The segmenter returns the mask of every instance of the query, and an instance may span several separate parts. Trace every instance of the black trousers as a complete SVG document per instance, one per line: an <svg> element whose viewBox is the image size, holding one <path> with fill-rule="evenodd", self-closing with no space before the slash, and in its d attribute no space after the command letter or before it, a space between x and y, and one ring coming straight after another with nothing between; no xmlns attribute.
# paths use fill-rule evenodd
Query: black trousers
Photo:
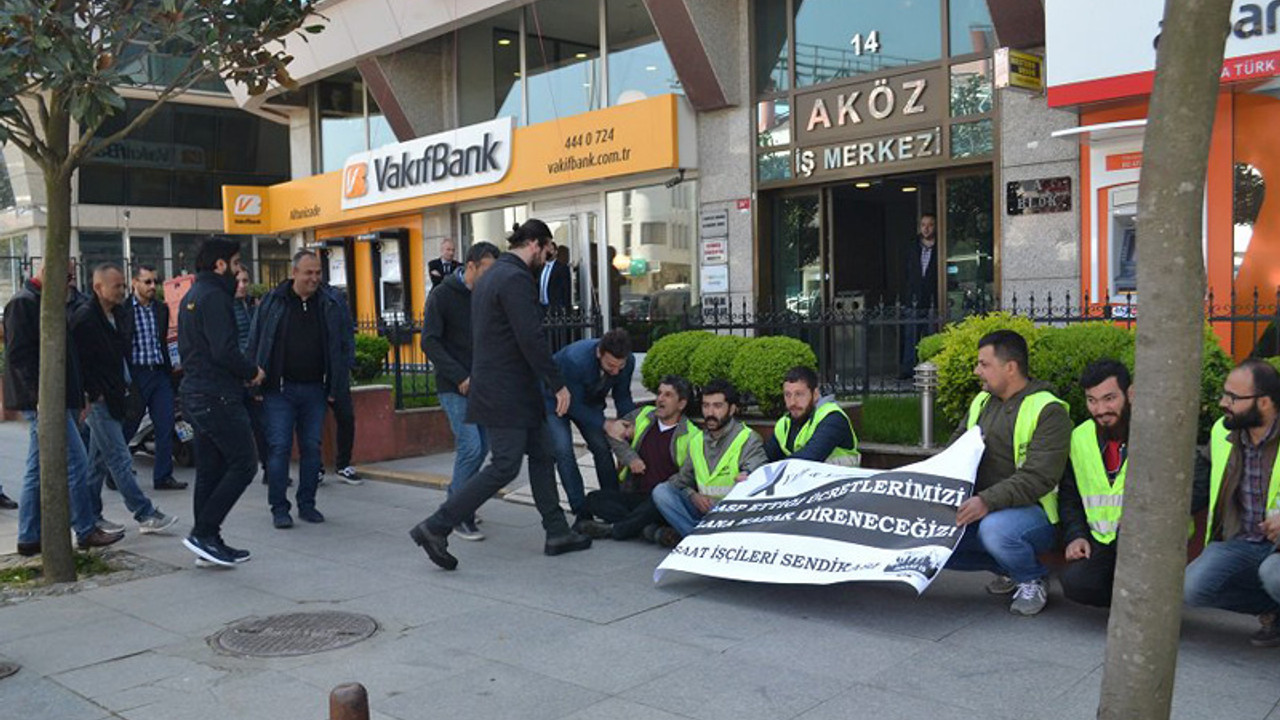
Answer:
<svg viewBox="0 0 1280 720"><path fill-rule="evenodd" d="M196 477L193 499L194 526L191 535L202 538L218 537L224 520L256 474L258 462L250 419L241 394L221 396L184 392L182 399L186 416L193 426L196 461Z"/></svg>
<svg viewBox="0 0 1280 720"><path fill-rule="evenodd" d="M1099 607L1109 607L1111 603L1116 559L1116 543L1103 546L1090 537L1091 553L1089 558L1069 562L1059 575L1064 594L1069 599L1085 605Z"/></svg>
<svg viewBox="0 0 1280 720"><path fill-rule="evenodd" d="M336 471L351 466L352 453L355 433L355 419L353 403L350 393L339 396L329 403L334 415L336 426Z"/></svg>
<svg viewBox="0 0 1280 720"><path fill-rule="evenodd" d="M648 524L662 523L662 516L653 502L649 493L626 493L618 491L599 490L593 491L586 496L585 510L588 516L594 516L613 524L613 540L625 540L639 536Z"/></svg>
<svg viewBox="0 0 1280 720"><path fill-rule="evenodd" d="M535 505L542 517L542 525L549 537L569 533L569 527L559 503L559 493L556 485L550 439L544 422L533 428L485 427L490 450L489 460L476 475L469 479L460 490L449 497L426 522L429 530L436 535L447 535L464 520L473 517L477 509L517 476L526 455L528 459L530 483Z"/></svg>

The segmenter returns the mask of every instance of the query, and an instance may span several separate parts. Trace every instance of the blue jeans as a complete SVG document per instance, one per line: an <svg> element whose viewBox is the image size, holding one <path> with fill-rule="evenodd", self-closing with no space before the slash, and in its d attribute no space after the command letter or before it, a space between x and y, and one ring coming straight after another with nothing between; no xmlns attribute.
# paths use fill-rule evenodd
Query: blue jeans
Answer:
<svg viewBox="0 0 1280 720"><path fill-rule="evenodd" d="M602 413L597 422L595 418L587 419L569 416L559 417L553 412L547 412L548 431L553 444L553 453L561 484L564 488L572 512L578 514L582 512L585 501L584 481L578 466L572 440L571 420L582 435L593 457L600 489L618 491L617 467L603 428L604 419Z"/></svg>
<svg viewBox="0 0 1280 720"><path fill-rule="evenodd" d="M455 439L455 459L448 494L451 496L459 492L467 481L478 472L488 451L486 435L482 426L465 422L467 407L467 397L456 393L440 392L439 401L448 418L451 430Z"/></svg>
<svg viewBox="0 0 1280 720"><path fill-rule="evenodd" d="M67 463L70 512L72 528L78 538L83 538L95 529L96 516L92 512L87 486L88 458L78 427L78 411L69 410L65 412L68 456ZM29 446L20 501L18 543L38 543L41 538L39 443L37 434L38 416L36 412L24 411L23 416L29 423Z"/></svg>
<svg viewBox="0 0 1280 720"><path fill-rule="evenodd" d="M1255 615L1280 609L1277 600L1268 594L1264 583L1269 582L1261 577L1263 563L1271 558L1276 546L1265 540L1257 542L1238 539L1207 543L1201 555L1186 568L1184 583L1184 599L1187 605L1214 608ZM1275 581L1274 562L1267 567L1269 580Z"/></svg>
<svg viewBox="0 0 1280 720"><path fill-rule="evenodd" d="M965 571L989 571L1003 574L1020 583L1041 579L1048 575L1048 570L1036 557L1052 548L1056 531L1039 504L993 511L977 523L969 525L945 567L952 570Z"/></svg>
<svg viewBox="0 0 1280 720"><path fill-rule="evenodd" d="M295 501L299 509L314 509L318 477L321 467L321 436L324 417L327 410L327 400L323 383L294 383L286 381L281 389L272 389L262 393L264 428L269 451L267 463L268 499L272 515L287 514L291 508L286 492L289 475L289 466L295 431L298 439L300 474Z"/></svg>
<svg viewBox="0 0 1280 720"><path fill-rule="evenodd" d="M682 491L665 482L656 486L652 492L652 499L658 510L668 523L679 532L682 537L688 535L696 526L704 516L698 510L689 497Z"/></svg>
<svg viewBox="0 0 1280 720"><path fill-rule="evenodd" d="M175 402L170 373L164 368L156 369L130 365L130 371L140 398L148 410L155 433L155 460L153 472L153 484L172 478L173 468L173 443L175 420ZM127 443L137 431L137 421L124 426L124 436Z"/></svg>
<svg viewBox="0 0 1280 720"><path fill-rule="evenodd" d="M104 402L95 402L90 404L87 420L90 430L90 442L89 453L92 469L89 475L88 484L89 495L95 519L102 518L102 488L106 473L110 473L127 507L136 521L142 522L156 513L155 507L139 487L121 421L113 418Z"/></svg>
<svg viewBox="0 0 1280 720"><path fill-rule="evenodd" d="M1261 563L1258 572L1260 581L1265 591L1276 603L1280 603L1280 552L1274 552Z"/></svg>

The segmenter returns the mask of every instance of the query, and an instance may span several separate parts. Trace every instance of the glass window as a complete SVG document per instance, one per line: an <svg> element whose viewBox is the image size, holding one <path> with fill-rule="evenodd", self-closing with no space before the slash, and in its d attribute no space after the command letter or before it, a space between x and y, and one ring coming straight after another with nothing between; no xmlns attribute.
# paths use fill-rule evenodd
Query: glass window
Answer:
<svg viewBox="0 0 1280 720"><path fill-rule="evenodd" d="M952 65L950 69L950 117L958 117L990 113L992 109L992 62L989 58L971 62Z"/></svg>
<svg viewBox="0 0 1280 720"><path fill-rule="evenodd" d="M979 52L990 52L996 47L995 34L988 7L987 0L949 0L950 39L950 55L956 56Z"/></svg>
<svg viewBox="0 0 1280 720"><path fill-rule="evenodd" d="M534 124L599 109L602 103L599 19L597 3L578 0L543 0L525 7L526 59L528 102L528 124Z"/></svg>
<svg viewBox="0 0 1280 720"><path fill-rule="evenodd" d="M123 233L116 231L79 231L79 250L80 264L87 273L101 263L108 262L123 264Z"/></svg>
<svg viewBox="0 0 1280 720"><path fill-rule="evenodd" d="M788 41L787 0L758 0L755 5L755 78L758 94L766 94L789 89L788 57L789 51Z"/></svg>
<svg viewBox="0 0 1280 720"><path fill-rule="evenodd" d="M806 0L795 4L796 64L796 85L805 86L891 67L927 62L940 58L942 49L940 0Z"/></svg>
<svg viewBox="0 0 1280 720"><path fill-rule="evenodd" d="M658 95L674 93L683 94L683 89L665 49L652 24L649 14L641 0L608 0L606 7L608 48L609 52L609 104L614 105L639 100Z"/></svg>
<svg viewBox="0 0 1280 720"><path fill-rule="evenodd" d="M501 249L506 249L505 240L511 233L514 225L522 223L529 218L526 204L507 207L462 214L462 247L458 249L458 257L464 257L466 252L476 242L485 241L495 244Z"/></svg>
<svg viewBox="0 0 1280 720"><path fill-rule="evenodd" d="M317 83L317 102L321 125L322 173L340 169L350 155L367 150L366 125L364 115L364 85L357 71L351 70Z"/></svg>
<svg viewBox="0 0 1280 720"><path fill-rule="evenodd" d="M791 123L790 104L787 98L763 101L757 104L757 146L763 148L788 145L791 141Z"/></svg>
<svg viewBox="0 0 1280 720"><path fill-rule="evenodd" d="M820 225L820 207L818 195L810 195L774 198L772 203L773 270L773 297L775 309L803 313L816 311L822 292Z"/></svg>
<svg viewBox="0 0 1280 720"><path fill-rule="evenodd" d="M131 266L130 271L139 264L143 264L155 267L159 276L163 280L165 276L164 263L164 254L163 245L164 241L163 237L130 235Z"/></svg>
<svg viewBox="0 0 1280 720"><path fill-rule="evenodd" d="M180 233L172 233L171 238L171 254L173 277L195 273L195 259L199 244L208 236L200 234Z"/></svg>
<svg viewBox="0 0 1280 720"><path fill-rule="evenodd" d="M516 10L478 22L459 31L458 52L459 109L461 125L468 125L506 116L515 118L518 124L521 120L522 104L520 73L520 11Z"/></svg>
<svg viewBox="0 0 1280 720"><path fill-rule="evenodd" d="M371 94L368 98L369 116L369 133L370 137L369 144L370 150L399 142L388 122Z"/></svg>
<svg viewBox="0 0 1280 720"><path fill-rule="evenodd" d="M791 153L787 151L779 151L775 152L764 153L757 156L757 166L758 180L762 183L774 181L788 180L792 177L791 168Z"/></svg>
<svg viewBox="0 0 1280 720"><path fill-rule="evenodd" d="M0 152L0 209L8 209L16 206L16 201L11 182L7 163L4 158L2 152Z"/></svg>
<svg viewBox="0 0 1280 720"><path fill-rule="evenodd" d="M27 238L25 234L0 239L0 298L9 298L20 289L23 278L24 262L27 255Z"/></svg>
<svg viewBox="0 0 1280 720"><path fill-rule="evenodd" d="M1234 163L1233 205L1233 279L1237 276L1248 252L1266 192L1265 180L1260 170L1250 163Z"/></svg>
<svg viewBox="0 0 1280 720"><path fill-rule="evenodd" d="M947 287L947 307L950 312L967 314L993 307L995 298L995 279L992 174L985 173L948 178L945 182L946 201Z"/></svg>
<svg viewBox="0 0 1280 720"><path fill-rule="evenodd" d="M992 121L988 118L974 122L966 123L958 123L952 126L951 133L951 147L952 157L961 158L985 155L992 153L994 146Z"/></svg>
<svg viewBox="0 0 1280 720"><path fill-rule="evenodd" d="M283 237L259 237L257 242L258 254L253 263L255 267L251 274L255 283L265 284L270 288L288 279L290 273L291 247L289 240Z"/></svg>

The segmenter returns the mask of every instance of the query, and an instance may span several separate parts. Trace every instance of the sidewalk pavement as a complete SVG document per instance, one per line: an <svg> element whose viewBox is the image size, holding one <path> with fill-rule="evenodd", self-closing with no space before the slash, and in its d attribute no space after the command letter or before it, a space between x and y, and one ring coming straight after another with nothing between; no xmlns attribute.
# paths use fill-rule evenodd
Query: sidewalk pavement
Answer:
<svg viewBox="0 0 1280 720"><path fill-rule="evenodd" d="M313 720L326 717L328 692L339 683L357 681L368 687L374 718L580 719L901 719L1036 718L1079 720L1095 717L1104 650L1107 613L1068 604L1054 588L1048 609L1037 618L1017 618L1005 611L1008 599L985 594L986 575L945 572L921 598L905 585L771 586L674 575L655 586L651 573L665 553L651 544L602 541L586 552L551 558L541 555L542 534L534 510L498 499L481 508L485 542L450 541L461 567L452 573L434 568L405 532L443 500L443 492L426 487L375 481L356 487L329 482L320 489L319 505L329 522L281 531L272 529L263 486L255 482L228 520L227 541L254 551L253 561L229 570L196 569L177 535L139 536L115 493L106 492L107 517L127 524L130 535L116 547L175 566L170 574L0 607L0 659L22 664L19 674L0 681L0 718L175 720ZM1188 611L1184 623L1174 718L1280 720L1280 651L1253 649L1246 640L1256 621L1227 613ZM374 637L340 650L294 658L256 659L219 654L205 639L228 623L249 616L308 610L343 610L369 614L381 625ZM5 491L12 490L26 439L21 423L0 424L0 461L10 468ZM153 494L165 511L180 514L183 532L189 527L191 490ZM399 472L448 472L449 455L382 464ZM13 551L16 512L0 511L0 552ZM149 467L139 459L140 475L149 480Z"/></svg>

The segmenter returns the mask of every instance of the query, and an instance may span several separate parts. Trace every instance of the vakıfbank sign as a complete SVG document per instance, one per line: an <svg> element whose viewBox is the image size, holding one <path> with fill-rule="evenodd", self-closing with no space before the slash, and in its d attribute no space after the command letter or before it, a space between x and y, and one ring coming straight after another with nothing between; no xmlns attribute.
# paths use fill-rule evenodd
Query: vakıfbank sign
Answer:
<svg viewBox="0 0 1280 720"><path fill-rule="evenodd" d="M341 206L344 211L382 203L496 183L506 176L511 166L512 150L512 118L504 117L493 120L353 155L346 162L343 169Z"/></svg>

